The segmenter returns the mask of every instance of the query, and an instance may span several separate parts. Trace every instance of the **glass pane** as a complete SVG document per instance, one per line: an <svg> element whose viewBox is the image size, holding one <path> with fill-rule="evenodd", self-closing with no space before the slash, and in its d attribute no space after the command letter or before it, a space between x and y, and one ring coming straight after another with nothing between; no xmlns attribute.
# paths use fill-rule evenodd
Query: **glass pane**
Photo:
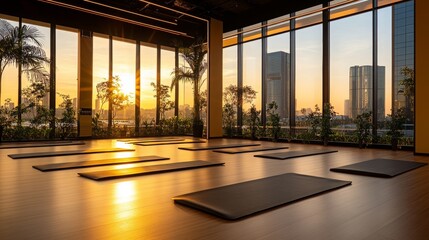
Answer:
<svg viewBox="0 0 429 240"><path fill-rule="evenodd" d="M122 129L133 128L135 125L135 89L136 79L135 74L136 62L135 64L136 56L136 47L134 41L119 40L113 39L113 82L118 81L119 90L114 97L113 104L113 125ZM131 136L131 132L127 130L126 134ZM122 131L121 135L125 134Z"/></svg>
<svg viewBox="0 0 429 240"><path fill-rule="evenodd" d="M334 19L338 18L364 11L372 8L372 0L360 0L351 3L342 5L338 7L332 8L330 11L330 19ZM330 2L330 5L334 5L345 1L343 0L335 0Z"/></svg>
<svg viewBox="0 0 429 240"><path fill-rule="evenodd" d="M77 83L78 75L78 31L75 29L70 29L57 26L56 35L56 98L56 117L61 118L62 119L65 105L61 106L66 98L63 99L62 95L68 96L72 102L75 113L74 119L77 117L77 95L78 81Z"/></svg>
<svg viewBox="0 0 429 240"><path fill-rule="evenodd" d="M369 12L331 22L331 38L330 55L331 59L330 80L330 89L331 97L330 102L337 114L337 120L330 124L342 139L336 139L343 141L354 141L350 138L353 134L352 130L355 130L354 120L357 116L365 112L372 111L373 104L372 51L372 14ZM378 87L384 91L384 81L383 77L378 83ZM384 113L384 98L381 104L383 108L378 110L382 116ZM385 68L381 66L378 71L384 74Z"/></svg>
<svg viewBox="0 0 429 240"><path fill-rule="evenodd" d="M248 119L250 109L252 105L255 105L257 111L261 111L261 101L262 103L261 94L262 85L261 74L262 63L261 54L261 40L256 40L254 41L243 44L243 89L247 86L251 87L256 93L255 98L245 98L245 94L243 92L243 125L248 125L249 117Z"/></svg>
<svg viewBox="0 0 429 240"><path fill-rule="evenodd" d="M381 92L382 89L379 89L378 96L379 100L378 103L382 104L384 100L384 111L378 113L378 125L379 129L378 134L384 137L387 131L386 127L383 123L387 114L390 114L392 106L392 7L388 7L378 10L378 41L377 45L378 49L378 63L379 67L384 67L385 71L384 70L385 75L384 79L379 74L379 81L385 80L385 87L384 92ZM379 106L380 111L383 106Z"/></svg>
<svg viewBox="0 0 429 240"><path fill-rule="evenodd" d="M265 94L265 103L268 110L268 104L269 104L275 101L278 107L277 112L280 117L280 124L284 126L289 126L290 108L290 86L291 82L290 73L290 33L284 33L267 38L267 56L266 71Z"/></svg>
<svg viewBox="0 0 429 240"><path fill-rule="evenodd" d="M403 0L378 0L378 6L382 6L398 2L405 1Z"/></svg>
<svg viewBox="0 0 429 240"><path fill-rule="evenodd" d="M97 89L97 85L100 86L103 82L106 83L109 78L109 40L108 36L98 35L94 35L93 40L93 104L93 110L94 117L99 116L98 123L100 128L107 128L108 112L108 100L103 93L102 88ZM94 136L101 135L101 131L94 130L93 133Z"/></svg>
<svg viewBox="0 0 429 240"><path fill-rule="evenodd" d="M236 34L237 32L237 30L235 30L233 31L227 32L223 34L223 47L225 47L237 44L238 42L238 38Z"/></svg>
<svg viewBox="0 0 429 240"><path fill-rule="evenodd" d="M309 8L296 12L296 16L299 18L296 18L295 28L299 28L322 22L322 11L318 11L322 8L322 5L318 5L313 7ZM302 15L305 15L301 17L298 17ZM311 13L311 12L315 12L316 13Z"/></svg>
<svg viewBox="0 0 429 240"><path fill-rule="evenodd" d="M261 23L256 23L258 24L251 25L244 28L243 29L243 42L245 42L260 38L261 36L261 27L260 29ZM253 29L256 28L256 30L251 31L249 30Z"/></svg>
<svg viewBox="0 0 429 240"><path fill-rule="evenodd" d="M296 138L300 139L305 137L306 129L310 127L307 123L306 118L315 108L315 106L321 107L322 103L322 41L322 25L317 25L296 31L296 79L295 86L296 126Z"/></svg>
<svg viewBox="0 0 429 240"><path fill-rule="evenodd" d="M156 84L157 72L157 50L156 46L146 45L140 45L141 61L141 79L140 116L140 121L143 125L144 122L148 123L155 120L156 116L156 98L154 97L155 93L151 84L152 83Z"/></svg>
<svg viewBox="0 0 429 240"><path fill-rule="evenodd" d="M174 72L175 66L175 50L172 48L164 48L162 49L161 50L161 75L160 77L161 81L161 85L163 85L168 87L168 93L169 97L165 99L168 101L174 102L175 100L175 94L174 87L172 91L170 89L172 81L172 73ZM174 107L172 108L171 106L164 109L160 109L160 119L167 119L173 117L174 117ZM170 104L165 104L166 107Z"/></svg>
<svg viewBox="0 0 429 240"><path fill-rule="evenodd" d="M17 106L18 100L18 71L16 65L9 62L6 66L3 72L1 72L1 87L0 91L1 95L0 101L0 105L5 107L10 110ZM18 26L18 18L16 18L4 15L0 15L0 19L5 21L4 25L8 25L8 28L13 28ZM6 104L5 100L7 99L11 99Z"/></svg>
<svg viewBox="0 0 429 240"><path fill-rule="evenodd" d="M194 97L193 83L181 81L182 82L179 82L179 116L181 118L192 118L193 115ZM180 53L179 58L179 67L185 69L189 67L189 64L184 60L182 55Z"/></svg>
<svg viewBox="0 0 429 240"><path fill-rule="evenodd" d="M290 15L285 15L283 16L269 20L268 20L267 24L271 26L268 26L267 29L267 36L277 34L283 32L285 32L290 30L290 21L285 21L285 19L289 19L290 17Z"/></svg>
<svg viewBox="0 0 429 240"><path fill-rule="evenodd" d="M50 69L49 64L46 63L41 66L44 68L39 71L33 71L34 66L30 66L26 67L23 64L22 81L22 102L23 106L28 106L31 102L37 105L30 110L22 114L23 125L30 125L30 121L37 118L40 119L44 119L41 121L33 121L33 126L37 127L42 126L47 126L49 120L41 115L36 111L37 107L42 107L45 109L49 109L49 77L48 77ZM50 25L46 23L33 21L27 19L23 19L22 27L26 27L36 29L38 35L36 38L41 45L41 49L43 50L45 59L50 59ZM40 95L39 97L32 93L36 88L31 87L31 83L38 80L38 74L33 74L36 72L40 72L48 75L43 78L44 88L45 92L42 98ZM34 41L27 39L27 44L37 46Z"/></svg>
<svg viewBox="0 0 429 240"><path fill-rule="evenodd" d="M404 140L407 142L399 143L405 145L412 145L414 131L414 93L412 89L414 86L414 1L409 1L393 5L393 57L394 61L393 66L393 80L394 106L395 112L398 112L401 108L404 113L406 118L406 122L404 125ZM407 79L412 81L406 81Z"/></svg>
<svg viewBox="0 0 429 240"><path fill-rule="evenodd" d="M223 108L223 127L225 132L227 136L233 136L233 130L237 124L237 105L236 101L237 97L237 91L235 91L237 86L237 46L231 46L223 49Z"/></svg>

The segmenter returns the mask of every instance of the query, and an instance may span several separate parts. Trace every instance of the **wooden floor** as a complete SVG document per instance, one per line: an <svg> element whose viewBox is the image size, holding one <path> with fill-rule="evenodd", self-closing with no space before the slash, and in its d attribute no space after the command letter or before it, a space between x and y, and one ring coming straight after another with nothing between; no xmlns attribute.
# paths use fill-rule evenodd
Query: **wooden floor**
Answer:
<svg viewBox="0 0 429 240"><path fill-rule="evenodd" d="M0 150L0 239L209 239L390 239L429 239L429 165L390 179L369 177L330 172L330 168L376 158L389 158L429 162L429 157L414 156L412 152L353 148L282 143L260 142L265 146L289 146L290 150L275 150L270 152L310 149L337 149L336 153L285 160L274 160L252 157L258 153L226 154L209 151L193 151L177 150L178 146L192 146L193 144L150 146L135 146L112 140L93 140L83 145L40 148L4 149ZM174 204L171 197L205 189L291 172L352 181L352 185L311 198L271 210L236 221L226 221L186 207ZM122 167L154 165L189 160L208 160L226 162L223 166L96 182L78 176L77 172L111 169ZM71 161L90 160L143 155L156 155L172 158L166 161L142 163L123 166L110 166L49 172L43 172L33 169L32 165ZM13 160L6 155L16 153L58 151L90 148L135 147L136 152L111 153ZM210 140L210 144L251 142L246 140L235 140L217 139Z"/></svg>

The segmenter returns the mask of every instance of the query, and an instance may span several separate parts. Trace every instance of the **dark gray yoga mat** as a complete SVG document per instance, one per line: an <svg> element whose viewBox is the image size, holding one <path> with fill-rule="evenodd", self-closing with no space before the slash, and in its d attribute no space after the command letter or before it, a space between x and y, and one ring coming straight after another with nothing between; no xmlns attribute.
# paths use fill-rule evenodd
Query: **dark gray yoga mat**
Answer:
<svg viewBox="0 0 429 240"><path fill-rule="evenodd" d="M302 151L292 151L276 153L264 154L254 155L254 157L258 157L274 159L282 160L287 159L299 157L302 157L316 155L325 154L337 152L339 151L335 150L304 150Z"/></svg>
<svg viewBox="0 0 429 240"><path fill-rule="evenodd" d="M137 138L121 139L117 139L117 141L124 142L137 142L141 141L141 142L158 141L167 141L175 139L181 139L183 138L173 137L143 137L141 138Z"/></svg>
<svg viewBox="0 0 429 240"><path fill-rule="evenodd" d="M94 180L106 180L110 179L127 177L145 175L176 171L207 167L224 165L224 162L213 162L197 160L195 161L179 162L175 163L155 165L122 169L110 170L90 172L78 173L80 176Z"/></svg>
<svg viewBox="0 0 429 240"><path fill-rule="evenodd" d="M32 167L41 171L52 171L69 169L82 168L110 165L127 164L145 162L151 161L168 160L169 158L157 156L141 156L139 157L120 158L108 159L96 160L84 161L74 162L54 163L52 164L36 165Z"/></svg>
<svg viewBox="0 0 429 240"><path fill-rule="evenodd" d="M186 140L182 141L172 141L160 142L142 143L134 143L134 145L145 146L149 146L166 145L180 144L193 143L205 143L205 141L199 140Z"/></svg>
<svg viewBox="0 0 429 240"><path fill-rule="evenodd" d="M92 154L99 153L121 152L128 151L135 151L134 149L118 148L110 148L108 149L95 149L77 150L49 152L43 152L27 153L13 154L7 155L10 157L14 159L30 158L45 157L63 156L70 155Z"/></svg>
<svg viewBox="0 0 429 240"><path fill-rule="evenodd" d="M224 153L231 154L246 153L251 152L266 151L284 149L288 149L288 147L266 147L260 146L262 147L248 147L238 148L226 149L214 150L214 152Z"/></svg>
<svg viewBox="0 0 429 240"><path fill-rule="evenodd" d="M14 143L0 144L0 149L4 149L21 148L25 148L44 147L62 146L77 145L83 145L86 143L82 142L48 142L50 143L38 142L30 143L26 142L28 143Z"/></svg>
<svg viewBox="0 0 429 240"><path fill-rule="evenodd" d="M160 139L144 140L138 140L128 141L125 143L129 144L144 143L148 143L165 142L175 142L184 141L187 139L181 138L173 138L175 139L171 138L173 139Z"/></svg>
<svg viewBox="0 0 429 240"><path fill-rule="evenodd" d="M184 147L179 147L179 149L192 151L205 150L221 149L228 148L246 147L251 146L258 146L261 144L257 144L254 143L250 144L228 144L214 145L208 146L206 145L202 146Z"/></svg>
<svg viewBox="0 0 429 240"><path fill-rule="evenodd" d="M255 180L201 191L173 197L174 202L229 220L233 220L272 208L297 201L328 191L340 188L350 184L352 182L290 173L279 175Z"/></svg>
<svg viewBox="0 0 429 240"><path fill-rule="evenodd" d="M426 163L417 162L409 161L398 160L386 159L373 159L366 161L357 163L340 167L329 169L332 171L337 172L354 174L377 177L390 178L412 170L424 166L428 164Z"/></svg>

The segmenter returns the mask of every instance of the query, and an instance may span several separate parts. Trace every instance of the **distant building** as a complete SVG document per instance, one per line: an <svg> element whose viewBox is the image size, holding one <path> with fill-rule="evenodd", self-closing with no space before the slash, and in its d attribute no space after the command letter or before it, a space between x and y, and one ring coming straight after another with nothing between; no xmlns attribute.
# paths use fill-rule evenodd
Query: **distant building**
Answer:
<svg viewBox="0 0 429 240"><path fill-rule="evenodd" d="M373 103L373 72L373 67L368 65L363 66L354 66L350 67L349 84L349 116L352 118L356 118L360 114L366 111L372 111ZM377 106L377 116L379 120L384 119L385 115L385 66L378 66L377 70L378 80L377 87L378 85L377 95L378 93Z"/></svg>
<svg viewBox="0 0 429 240"><path fill-rule="evenodd" d="M350 100L348 99L344 101L344 115L350 117L351 117Z"/></svg>
<svg viewBox="0 0 429 240"><path fill-rule="evenodd" d="M268 53L267 58L266 72L265 91L265 100L266 104L270 104L274 100L278 106L278 112L282 120L289 118L289 107L290 77L290 57L289 53L280 51Z"/></svg>
<svg viewBox="0 0 429 240"><path fill-rule="evenodd" d="M407 107L407 105L405 97L402 93L403 88L399 82L405 78L401 73L401 70L405 67L412 69L414 69L414 1L407 1L403 3L393 5L392 9L393 27L393 66L393 93L394 103L393 108L396 109ZM414 114L410 111L406 111L408 115L407 118L412 120ZM409 105L408 108L412 108Z"/></svg>

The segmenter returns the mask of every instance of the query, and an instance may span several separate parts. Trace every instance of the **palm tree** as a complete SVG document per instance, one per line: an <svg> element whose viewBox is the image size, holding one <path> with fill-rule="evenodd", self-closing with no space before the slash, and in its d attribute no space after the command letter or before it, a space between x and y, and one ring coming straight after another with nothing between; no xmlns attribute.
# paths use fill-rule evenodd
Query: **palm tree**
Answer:
<svg viewBox="0 0 429 240"><path fill-rule="evenodd" d="M188 82L193 84L194 94L194 106L193 127L194 135L203 135L198 132L202 132L202 122L200 114L201 94L201 89L206 79L202 77L207 69L207 63L205 59L207 52L206 46L203 43L203 41L198 41L189 47L179 48L179 52L184 61L185 61L186 65L179 67L175 68L173 74L174 74L171 85L171 90L180 81L184 82Z"/></svg>
<svg viewBox="0 0 429 240"><path fill-rule="evenodd" d="M0 76L0 84L1 86L2 75L5 68L8 64L15 64L18 68L18 108L21 109L21 97L22 93L21 91L22 73L25 73L32 82L35 83L43 84L47 90L49 83L49 73L45 70L44 65L50 62L46 55L41 43L38 39L43 37L37 28L25 25L21 25L14 27L7 22L3 20L0 23L0 65L1 69ZM18 124L20 124L21 115L19 112L18 119ZM1 87L0 89L0 100L1 98Z"/></svg>
<svg viewBox="0 0 429 240"><path fill-rule="evenodd" d="M2 91L1 86L3 73L7 65L11 62L12 58L13 41L11 41L11 39L9 35L12 31L13 30L13 26L8 22L4 20L0 20L0 100Z"/></svg>

